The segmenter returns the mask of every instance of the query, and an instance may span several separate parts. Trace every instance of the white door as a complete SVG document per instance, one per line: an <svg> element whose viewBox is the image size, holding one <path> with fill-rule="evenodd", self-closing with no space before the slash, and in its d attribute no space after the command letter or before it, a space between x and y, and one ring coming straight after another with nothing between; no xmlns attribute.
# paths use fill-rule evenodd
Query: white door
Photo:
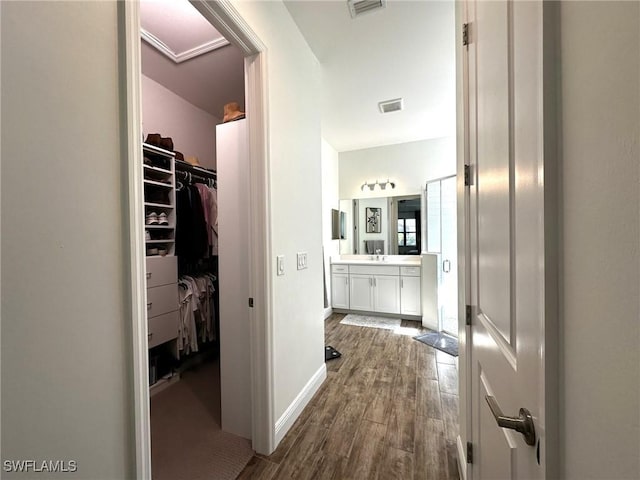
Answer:
<svg viewBox="0 0 640 480"><path fill-rule="evenodd" d="M336 308L349 309L349 274L332 274L332 307Z"/></svg>
<svg viewBox="0 0 640 480"><path fill-rule="evenodd" d="M545 353L545 332L551 323L551 310L544 311L552 303L546 289L554 282L545 279L554 242L544 244L553 232L545 231L545 221L552 217L545 210L545 197L552 188L547 182L545 155L546 141L543 118L545 110L543 99L547 85L543 80L543 28L548 28L547 17L543 25L543 1L469 1L465 3L466 22L470 25L466 70L468 77L468 109L465 116L469 124L467 142L472 181L469 192L470 301L472 308L471 345L471 423L473 450L472 479L544 479L552 463L547 456L556 454L547 444L553 445L553 435L548 436L546 426L554 428L554 421L545 426L545 418L555 411L554 405L546 403L545 395L550 395L551 376L545 378L545 370L553 372L552 355ZM498 426L496 416L502 411L505 416L518 418L521 407L528 409L533 417L535 436L530 435L528 444L524 435L514 430Z"/></svg>
<svg viewBox="0 0 640 480"><path fill-rule="evenodd" d="M350 310L356 310L373 311L373 278L371 275L361 274L350 274Z"/></svg>
<svg viewBox="0 0 640 480"><path fill-rule="evenodd" d="M400 276L382 275L377 275L373 277L374 287L374 308L375 312L400 314Z"/></svg>

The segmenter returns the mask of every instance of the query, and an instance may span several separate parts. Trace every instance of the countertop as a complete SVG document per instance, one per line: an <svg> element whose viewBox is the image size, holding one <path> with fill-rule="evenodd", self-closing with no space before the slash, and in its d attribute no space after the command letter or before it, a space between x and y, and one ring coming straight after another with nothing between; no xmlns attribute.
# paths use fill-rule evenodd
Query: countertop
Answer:
<svg viewBox="0 0 640 480"><path fill-rule="evenodd" d="M384 260L372 260L367 257L369 256L358 256L359 258L353 258L357 256L342 257L331 257L331 264L340 264L363 265L377 265L400 266L421 266L421 256L399 256L389 255L384 257Z"/></svg>

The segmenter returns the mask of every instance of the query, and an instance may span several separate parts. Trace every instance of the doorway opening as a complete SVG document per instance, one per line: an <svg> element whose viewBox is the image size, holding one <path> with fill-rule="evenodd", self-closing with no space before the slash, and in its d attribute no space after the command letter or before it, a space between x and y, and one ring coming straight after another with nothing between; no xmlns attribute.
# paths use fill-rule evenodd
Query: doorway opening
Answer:
<svg viewBox="0 0 640 480"><path fill-rule="evenodd" d="M209 357L220 358L220 381L229 398L220 397L221 428L248 439L249 449L268 454L273 448L272 416L273 394L270 381L270 285L266 274L266 255L269 236L266 221L269 217L266 130L264 46L231 5L215 2L184 2L233 43L222 48L237 50L241 68L240 79L245 85L240 98L229 98L228 102L237 102L236 110L246 111L246 120L233 115L232 128L245 124L243 141L236 135L218 132L224 111L220 110L220 121L209 127L210 136L236 147L241 143L245 160L244 171L228 169L222 180L222 164L215 156L212 162L194 148L185 135L194 131L175 133L165 128L171 121L177 130L189 115L185 112L191 109L191 117L206 118L207 112L192 99L180 102L176 93L143 71L144 52L141 46L140 3L124 2L121 15L125 54L126 129L127 139L130 231L134 389L136 436L136 478L152 478L152 440L154 399L150 399L149 382L161 377L158 367L149 355L149 348L169 344L166 350L173 353L174 362L184 354L184 325L192 321L179 316L181 303L173 301L180 274L187 273L188 264L215 269L216 261L210 238L205 229L207 252L198 259L179 259L181 251L180 224L186 217L176 195L179 188L188 188L192 200L196 188L220 186L223 180L234 192L238 181L245 184L242 215L248 227L241 250L226 251L225 259L245 258L244 266L229 261L226 270L235 268L234 275L226 275L224 282L235 287L241 284L242 308L247 316L243 331L236 330L237 323L220 336L220 348L213 347ZM214 341L218 333L225 332L225 305L217 306L213 301L207 311L214 314L213 323L207 324L208 319L196 318L188 354L201 350L199 340ZM180 82L179 63L192 69L197 59L176 55L178 62L162 53L175 63L162 83ZM147 122L151 111L160 112L164 106L170 110L161 131L150 131ZM216 367L205 362L202 368L209 396L216 376ZM185 365L173 365L162 396L180 382L177 375ZM154 89L166 96L151 106L145 104ZM203 409L215 421L216 399ZM246 309L246 299L250 291L256 302L254 309ZM232 207L227 217L237 214L238 203L226 200L225 204ZM160 286L172 294L150 294L149 289ZM225 378L234 367L236 376L225 388ZM226 298L227 306L239 303L240 297ZM199 294L210 295L210 285L201 286ZM218 210L219 226L223 226L224 210ZM149 268L150 261L163 263L162 268ZM203 300L198 311L201 317L207 309ZM148 283L154 278L164 278L161 285ZM171 321L162 321L159 329L157 318L166 315ZM239 351L246 352L240 361L232 355ZM225 288L221 278L216 278L221 292ZM219 262L219 275L225 271L224 262ZM240 362L243 377L237 382ZM168 477L153 471L153 478ZM220 230L219 242L222 248L224 235ZM251 322L258 315L264 322ZM170 332L169 323L179 330ZM176 280L168 283L167 278L175 276ZM197 290L197 279L190 288ZM184 299L179 290L175 296ZM158 136L162 144L155 145ZM220 189L219 201L224 200ZM217 309L221 317L214 317ZM167 141L170 136L175 145ZM203 273L217 276L210 271Z"/></svg>

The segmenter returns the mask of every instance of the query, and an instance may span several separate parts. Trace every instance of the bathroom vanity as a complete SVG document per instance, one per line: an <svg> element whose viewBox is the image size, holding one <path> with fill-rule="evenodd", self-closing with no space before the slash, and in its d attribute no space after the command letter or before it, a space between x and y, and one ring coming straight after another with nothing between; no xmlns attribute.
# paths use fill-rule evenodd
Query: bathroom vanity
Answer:
<svg viewBox="0 0 640 480"><path fill-rule="evenodd" d="M341 313L368 313L422 321L423 325L430 327L437 324L437 274L436 270L437 256L433 255L411 256L393 255L389 256L375 255L344 255L331 258L331 272L332 306L334 311Z"/></svg>

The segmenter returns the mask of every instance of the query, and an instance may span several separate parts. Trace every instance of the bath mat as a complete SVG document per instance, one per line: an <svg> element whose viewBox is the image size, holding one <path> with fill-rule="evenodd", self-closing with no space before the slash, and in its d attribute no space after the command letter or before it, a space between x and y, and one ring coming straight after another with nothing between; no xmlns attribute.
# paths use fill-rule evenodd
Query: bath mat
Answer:
<svg viewBox="0 0 640 480"><path fill-rule="evenodd" d="M367 327L391 330L395 330L399 328L401 324L401 320L397 318L392 318L351 314L347 314L340 322L342 324Z"/></svg>
<svg viewBox="0 0 640 480"><path fill-rule="evenodd" d="M414 339L419 341L453 356L458 356L458 340L454 337L438 332L430 332L425 334L413 337Z"/></svg>

